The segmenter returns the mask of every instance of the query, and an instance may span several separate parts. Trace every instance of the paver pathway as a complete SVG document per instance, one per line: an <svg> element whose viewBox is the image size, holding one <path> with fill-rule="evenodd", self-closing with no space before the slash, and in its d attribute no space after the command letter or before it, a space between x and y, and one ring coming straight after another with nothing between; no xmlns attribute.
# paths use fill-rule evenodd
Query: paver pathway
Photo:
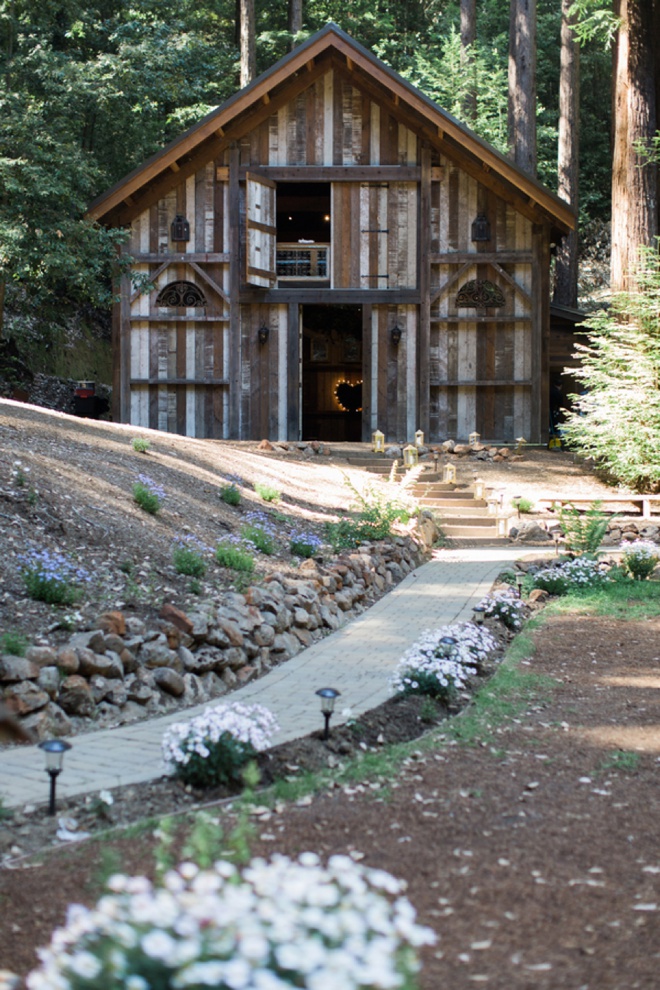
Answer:
<svg viewBox="0 0 660 990"><path fill-rule="evenodd" d="M231 696L232 700L266 705L276 716L281 728L273 742L277 744L304 736L323 725L316 689L329 685L342 692L332 724L340 724L344 708L354 717L388 699L388 676L405 650L417 639L421 630L471 618L471 611L506 563L523 555L521 549L506 546L437 551L433 559L406 577L396 588L359 617ZM162 774L161 739L167 725L191 717L209 705L203 705L125 726L82 734L74 737L57 784L58 796L76 795L157 778ZM45 802L49 790L43 755L37 747L16 747L0 751L0 794L6 808Z"/></svg>

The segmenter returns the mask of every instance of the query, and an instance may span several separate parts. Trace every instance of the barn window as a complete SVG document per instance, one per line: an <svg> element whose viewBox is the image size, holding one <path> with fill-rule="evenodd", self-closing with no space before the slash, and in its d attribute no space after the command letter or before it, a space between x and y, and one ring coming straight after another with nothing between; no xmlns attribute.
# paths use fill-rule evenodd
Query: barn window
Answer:
<svg viewBox="0 0 660 990"><path fill-rule="evenodd" d="M466 282L459 290L456 297L456 306L470 308L488 308L501 307L505 305L504 296L500 288L491 281L486 279L476 279Z"/></svg>
<svg viewBox="0 0 660 990"><path fill-rule="evenodd" d="M156 305L164 307L194 307L207 305L205 297L197 285L188 281L176 281L168 284L159 293L156 301Z"/></svg>

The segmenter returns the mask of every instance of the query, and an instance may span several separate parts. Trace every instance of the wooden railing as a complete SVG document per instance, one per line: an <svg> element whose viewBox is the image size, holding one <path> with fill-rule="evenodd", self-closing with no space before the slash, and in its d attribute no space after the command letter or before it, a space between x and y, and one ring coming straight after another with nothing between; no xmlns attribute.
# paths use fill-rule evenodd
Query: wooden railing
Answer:
<svg viewBox="0 0 660 990"><path fill-rule="evenodd" d="M278 280L306 279L329 280L330 276L330 244L314 243L310 244L290 243L278 243L276 253L276 271Z"/></svg>

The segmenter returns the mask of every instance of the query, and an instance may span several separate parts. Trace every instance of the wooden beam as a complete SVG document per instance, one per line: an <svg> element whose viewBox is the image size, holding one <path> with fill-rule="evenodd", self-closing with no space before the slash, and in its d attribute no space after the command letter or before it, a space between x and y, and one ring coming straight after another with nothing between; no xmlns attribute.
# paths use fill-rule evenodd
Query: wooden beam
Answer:
<svg viewBox="0 0 660 990"><path fill-rule="evenodd" d="M418 403L418 426L428 438L430 430L430 279L431 216L431 151L429 143L424 143L421 150L421 177L419 203L418 241L417 260L420 296L417 359Z"/></svg>
<svg viewBox="0 0 660 990"><path fill-rule="evenodd" d="M240 171L241 179L252 173L262 179L272 180L274 184L279 181L324 182L346 181L353 182L359 181L374 182L394 181L411 182L419 181L421 177L421 169L417 166L398 166L394 165L361 166L243 166Z"/></svg>
<svg viewBox="0 0 660 990"><path fill-rule="evenodd" d="M172 172L177 173L179 170L179 166L177 162L174 161L170 163L169 168L170 168Z"/></svg>
<svg viewBox="0 0 660 990"><path fill-rule="evenodd" d="M461 277L462 275L472 267L475 262L470 261L466 263L456 272L447 279L444 284L436 289L430 291L430 304L432 305L438 301Z"/></svg>
<svg viewBox="0 0 660 990"><path fill-rule="evenodd" d="M131 386L184 386L188 385L201 386L229 386L229 382L227 379L208 377L210 378L176 378L178 377L164 379L163 378L131 378L130 381Z"/></svg>
<svg viewBox="0 0 660 990"><path fill-rule="evenodd" d="M534 383L529 379L514 379L498 380L494 379L480 380L450 379L443 380L434 378L431 382L431 387L476 387L487 388L520 386L525 387L529 387Z"/></svg>
<svg viewBox="0 0 660 990"><path fill-rule="evenodd" d="M170 259L166 259L153 274L150 274L150 279L153 285L160 274L168 268L171 263ZM134 291L130 298L131 305L145 291L142 289Z"/></svg>
<svg viewBox="0 0 660 990"><path fill-rule="evenodd" d="M445 177L445 166L432 166L431 171L431 180L435 182L444 181Z"/></svg>
<svg viewBox="0 0 660 990"><path fill-rule="evenodd" d="M201 253L197 252L185 253L180 252L165 255L156 253L132 254L133 263L138 264L144 264L166 262L169 264L176 263L187 263L194 262L200 264L220 263L225 264L229 262L230 258L229 253Z"/></svg>
<svg viewBox="0 0 660 990"><path fill-rule="evenodd" d="M237 440L240 436L241 364L241 317L239 297L241 272L240 229L240 196L239 181L240 149L237 143L230 148L229 179L229 248L230 258L229 275L230 321L228 340L229 353L228 358L230 383L229 404L229 437Z"/></svg>
<svg viewBox="0 0 660 990"><path fill-rule="evenodd" d="M331 289L327 288L303 289L294 289L280 288L264 289L252 288L244 286L240 294L240 302L246 304L262 302L281 304L295 303L316 304L354 304L369 303L373 304L408 305L420 304L420 292L416 289L371 290L367 289Z"/></svg>
<svg viewBox="0 0 660 990"><path fill-rule="evenodd" d="M220 323L229 322L229 317L217 314L211 315L185 315L185 311L182 315L163 314L133 315L129 317L131 323L149 322L162 323L177 323L181 322L198 323Z"/></svg>
<svg viewBox="0 0 660 990"><path fill-rule="evenodd" d="M287 394L287 422L286 427L288 440L300 440L300 345L299 322L299 303L290 303L287 307L287 380L286 384ZM284 383L280 383L280 388L284 387Z"/></svg>
<svg viewBox="0 0 660 990"><path fill-rule="evenodd" d="M229 170L227 166L216 166L216 181L221 182L228 181L229 177Z"/></svg>
<svg viewBox="0 0 660 990"><path fill-rule="evenodd" d="M475 264L485 262L519 264L531 265L533 258L532 252L507 251L497 252L457 252L430 254L431 264L440 264L444 265L463 264L473 260Z"/></svg>
<svg viewBox="0 0 660 990"><path fill-rule="evenodd" d="M532 316L497 315L495 316L485 315L471 315L467 316L431 316L431 323L449 324L468 323L491 323L528 324L532 322Z"/></svg>
<svg viewBox="0 0 660 990"><path fill-rule="evenodd" d="M218 296L228 303L229 299L225 291L197 264L189 260L188 264L199 276Z"/></svg>

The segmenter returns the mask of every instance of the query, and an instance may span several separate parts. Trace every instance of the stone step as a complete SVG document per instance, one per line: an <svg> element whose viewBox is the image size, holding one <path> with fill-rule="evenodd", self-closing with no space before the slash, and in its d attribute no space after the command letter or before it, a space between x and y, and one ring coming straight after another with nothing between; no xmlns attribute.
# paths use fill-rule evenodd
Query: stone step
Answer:
<svg viewBox="0 0 660 990"><path fill-rule="evenodd" d="M440 517L437 524L444 530L450 526L456 525L462 527L477 527L492 530L497 534L498 528L497 522L491 517L476 515L470 516L466 515L464 516Z"/></svg>
<svg viewBox="0 0 660 990"><path fill-rule="evenodd" d="M487 514L488 509L487 503L483 500L469 499L459 499L452 497L443 498L423 497L418 499L419 504L425 507L434 508L441 510L447 510L448 514L452 514L455 511L459 513L485 510L483 511Z"/></svg>
<svg viewBox="0 0 660 990"><path fill-rule="evenodd" d="M450 549L454 546L464 548L484 546L497 546L510 545L511 541L508 537L491 537L487 536L475 537L471 535L466 537L454 536L449 537L447 533L447 548Z"/></svg>
<svg viewBox="0 0 660 990"><path fill-rule="evenodd" d="M417 496L430 496L447 494L451 494L457 498L473 498L473 491L463 490L457 490L455 485L446 483L439 483L427 484L423 482L417 482L412 489L413 493Z"/></svg>
<svg viewBox="0 0 660 990"><path fill-rule="evenodd" d="M423 502L421 504L423 508L431 509L436 517L441 519L450 520L454 518L462 520L467 517L471 517L483 519L485 524L496 524L496 517L488 513L486 508L479 505L465 504L457 506L448 506L443 502L430 504Z"/></svg>
<svg viewBox="0 0 660 990"><path fill-rule="evenodd" d="M440 524L441 531L448 539L463 538L471 540L476 539L484 539L484 545L501 540L506 544L510 541L506 538L502 538L499 534L497 528L492 526L468 525L462 520L460 525L445 523Z"/></svg>

